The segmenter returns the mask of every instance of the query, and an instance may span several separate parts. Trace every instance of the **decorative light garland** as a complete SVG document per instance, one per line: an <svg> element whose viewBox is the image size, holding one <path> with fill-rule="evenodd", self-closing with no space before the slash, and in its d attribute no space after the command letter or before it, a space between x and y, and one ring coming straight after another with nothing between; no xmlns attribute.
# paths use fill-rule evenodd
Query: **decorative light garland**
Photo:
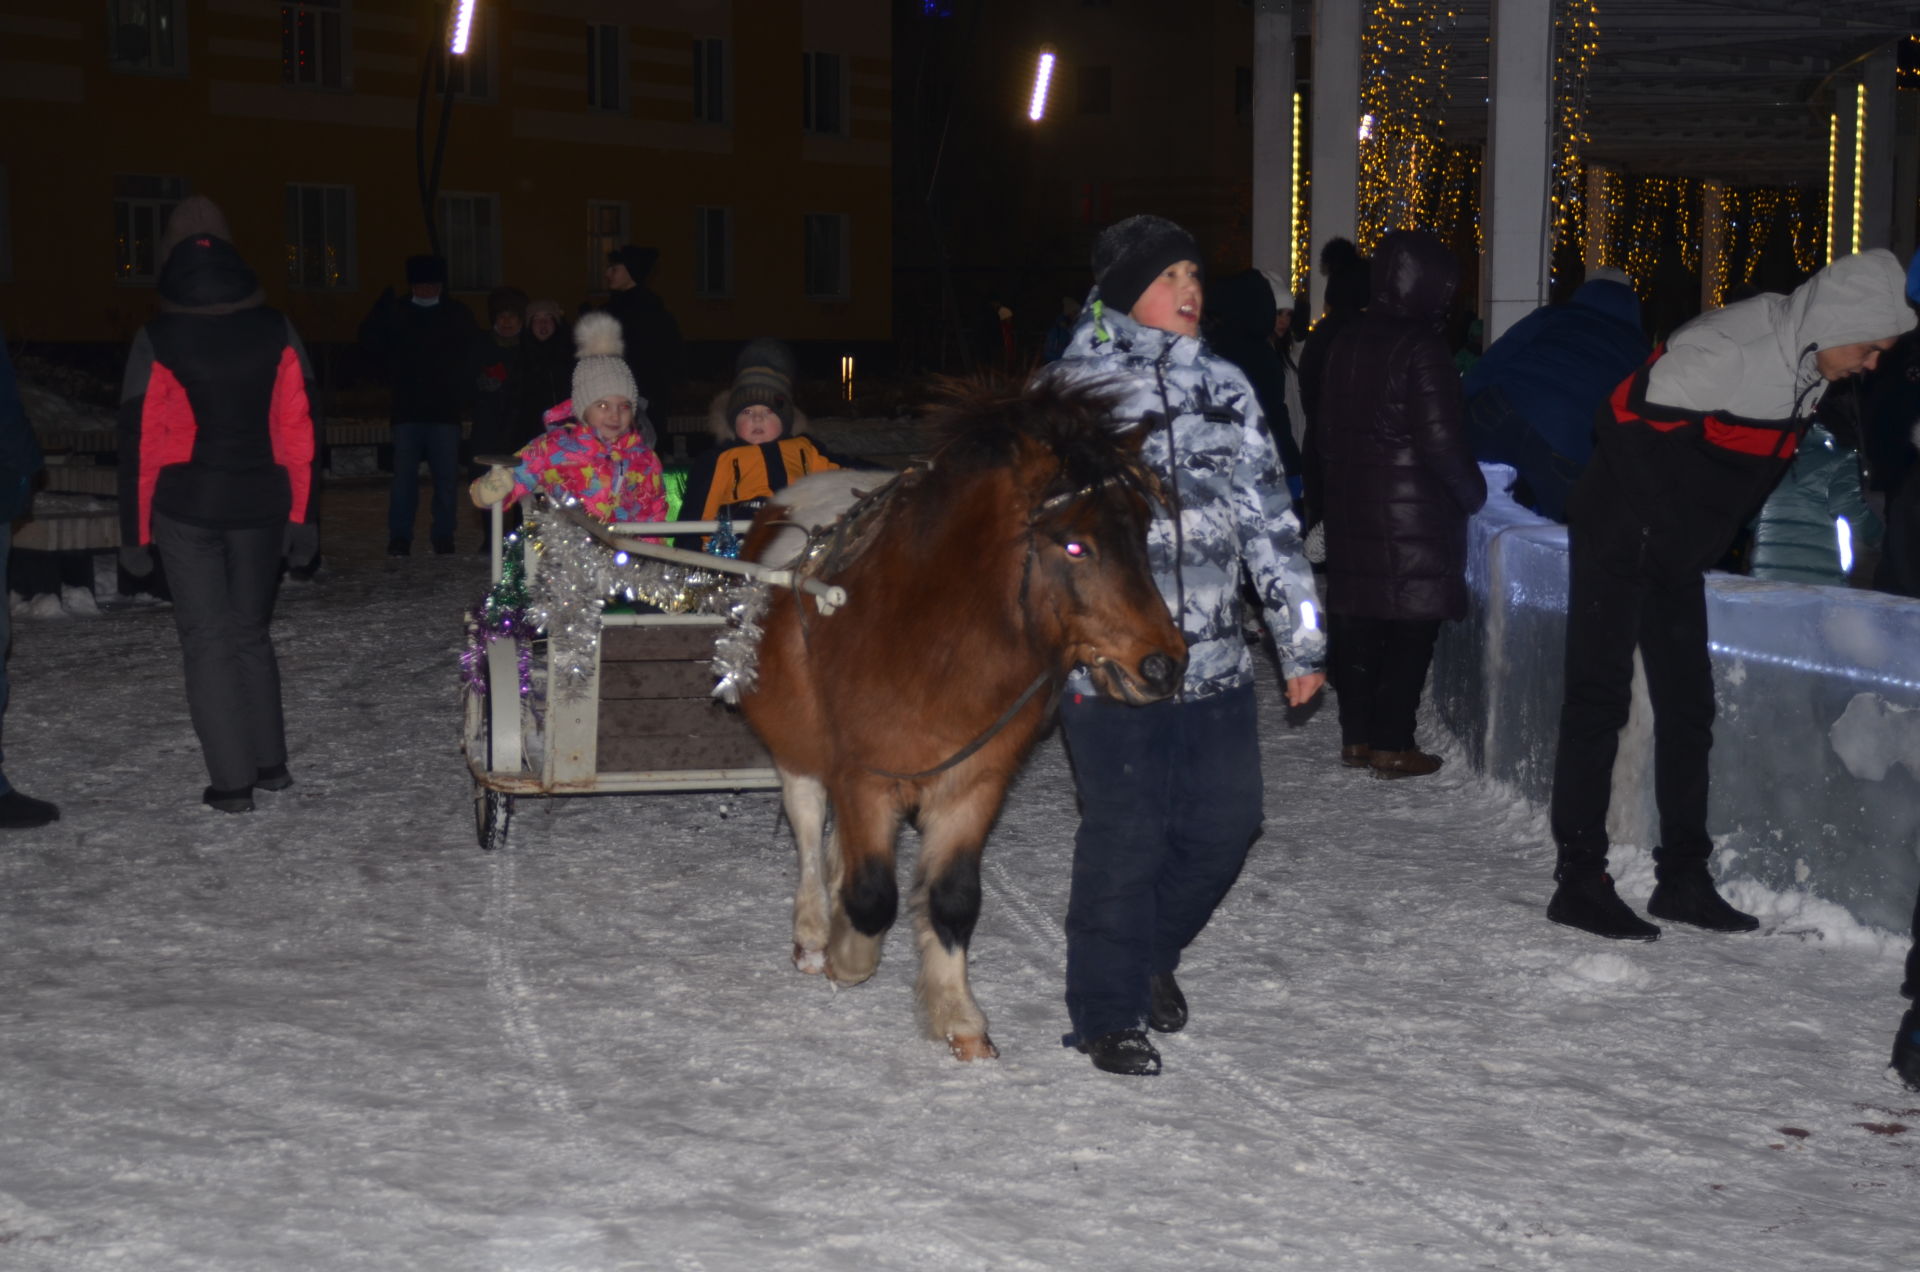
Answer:
<svg viewBox="0 0 1920 1272"><path fill-rule="evenodd" d="M1596 0L1561 0L1555 13L1553 153L1549 176L1551 215L1551 254L1556 261L1568 253L1575 260L1582 258L1585 227L1584 198L1584 172L1582 155L1590 140L1586 127L1586 93L1589 70L1598 51L1599 29Z"/></svg>
<svg viewBox="0 0 1920 1272"><path fill-rule="evenodd" d="M1371 254L1381 238L1394 229L1423 227L1431 217L1431 189L1444 155L1443 136L1449 42L1440 37L1439 26L1454 19L1452 7L1441 0L1372 0L1362 66L1356 242L1362 254Z"/></svg>
<svg viewBox="0 0 1920 1272"><path fill-rule="evenodd" d="M1827 234L1826 203L1820 191L1812 186L1797 186L1789 211L1792 252L1796 268L1802 273L1811 274L1821 267L1820 249Z"/></svg>

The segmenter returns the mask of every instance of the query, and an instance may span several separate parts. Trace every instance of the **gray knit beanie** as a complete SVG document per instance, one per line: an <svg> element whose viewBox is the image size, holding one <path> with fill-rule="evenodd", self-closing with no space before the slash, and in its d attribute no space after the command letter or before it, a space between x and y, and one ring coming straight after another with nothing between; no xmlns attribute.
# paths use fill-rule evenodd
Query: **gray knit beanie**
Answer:
<svg viewBox="0 0 1920 1272"><path fill-rule="evenodd" d="M793 419L792 380L797 361L790 347L777 339L761 338L747 343L736 360L737 374L727 400L728 423L732 424L747 407L758 404L771 408L780 418L783 436L791 432Z"/></svg>
<svg viewBox="0 0 1920 1272"><path fill-rule="evenodd" d="M639 396L634 378L623 356L624 347L620 323L614 316L603 311L597 311L583 316L575 326L574 335L578 357L572 377L572 404L575 418L584 421L587 408L602 399L623 397L632 403L637 417L646 410L647 402Z"/></svg>

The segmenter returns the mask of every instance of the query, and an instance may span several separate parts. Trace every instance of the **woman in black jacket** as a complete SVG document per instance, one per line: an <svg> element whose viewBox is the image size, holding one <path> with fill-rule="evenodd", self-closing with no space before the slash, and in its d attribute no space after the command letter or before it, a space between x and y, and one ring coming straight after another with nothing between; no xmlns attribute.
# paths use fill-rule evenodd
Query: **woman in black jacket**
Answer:
<svg viewBox="0 0 1920 1272"><path fill-rule="evenodd" d="M1457 265L1442 242L1426 232L1406 231L1387 235L1372 258L1370 305L1332 342L1319 388L1317 415L1324 481L1331 675L1339 701L1343 762L1383 777L1421 776L1437 770L1441 759L1414 748L1414 719L1441 621L1466 616L1466 521L1485 501L1487 488L1464 435L1460 384L1439 328L1457 285Z"/></svg>
<svg viewBox="0 0 1920 1272"><path fill-rule="evenodd" d="M126 370L120 413L119 472L123 544L154 546L169 580L184 658L189 710L211 779L202 801L221 812L251 811L253 788L276 791L290 787L277 662L269 634L284 540L291 524L305 523L311 514L319 449L311 370L300 341L285 316L265 306L259 282L233 247L224 218L212 201L197 196L178 205L161 243L160 314L135 337Z"/></svg>

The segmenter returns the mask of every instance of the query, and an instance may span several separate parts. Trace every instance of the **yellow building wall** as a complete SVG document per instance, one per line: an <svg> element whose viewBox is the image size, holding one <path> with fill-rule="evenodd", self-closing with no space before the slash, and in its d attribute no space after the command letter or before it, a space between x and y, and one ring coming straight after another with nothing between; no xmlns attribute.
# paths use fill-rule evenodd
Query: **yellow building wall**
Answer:
<svg viewBox="0 0 1920 1272"><path fill-rule="evenodd" d="M455 99L439 189L499 196L501 280L574 309L589 296L588 200L623 200L630 209L630 239L661 249L653 282L691 339L888 340L891 335L890 45L888 0L479 0L492 50L490 100ZM423 52L434 33L426 5L412 0L345 0L351 85L323 90L282 84L280 6L255 0L178 0L186 60L179 74L125 72L110 65L104 0L8 0L0 17L0 165L5 175L7 241L0 269L0 322L16 341L124 341L158 309L154 288L114 282L114 175L175 175L225 209L238 247L309 341L347 341L384 285L402 286L404 258L427 247L416 182L415 125ZM352 186L355 203L355 285L339 292L296 289L287 282L284 199L288 182ZM850 284L846 300L817 301L804 296L804 214L837 213L849 217ZM802 131L802 50L836 52L846 60L847 135L811 137ZM725 299L695 295L695 208L731 208L734 286ZM627 74L623 110L599 111L586 105L586 23L621 24ZM729 41L731 120L716 126L692 120L692 41L696 36ZM431 96L428 137L438 128L440 98Z"/></svg>

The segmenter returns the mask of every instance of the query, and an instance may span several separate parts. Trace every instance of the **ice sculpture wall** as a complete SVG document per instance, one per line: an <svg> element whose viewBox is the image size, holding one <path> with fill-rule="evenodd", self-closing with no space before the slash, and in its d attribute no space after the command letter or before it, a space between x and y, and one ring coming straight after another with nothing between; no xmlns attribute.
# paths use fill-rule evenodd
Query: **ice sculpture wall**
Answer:
<svg viewBox="0 0 1920 1272"><path fill-rule="evenodd" d="M1774 583L1710 574L1707 595L1717 701L1710 829L1728 855L1725 869L1777 888L1801 888L1843 905L1864 922L1895 931L1906 929L1920 878L1920 601L1855 590ZM1491 498L1471 527L1468 572L1472 607L1468 621L1444 626L1430 686L1439 718L1462 744L1472 765L1544 807L1548 800L1560 695L1567 580L1566 531L1514 504L1505 493L1512 470L1485 465ZM1610 832L1616 843L1655 844L1649 716L1643 679L1636 673L1633 712L1616 766Z"/></svg>

